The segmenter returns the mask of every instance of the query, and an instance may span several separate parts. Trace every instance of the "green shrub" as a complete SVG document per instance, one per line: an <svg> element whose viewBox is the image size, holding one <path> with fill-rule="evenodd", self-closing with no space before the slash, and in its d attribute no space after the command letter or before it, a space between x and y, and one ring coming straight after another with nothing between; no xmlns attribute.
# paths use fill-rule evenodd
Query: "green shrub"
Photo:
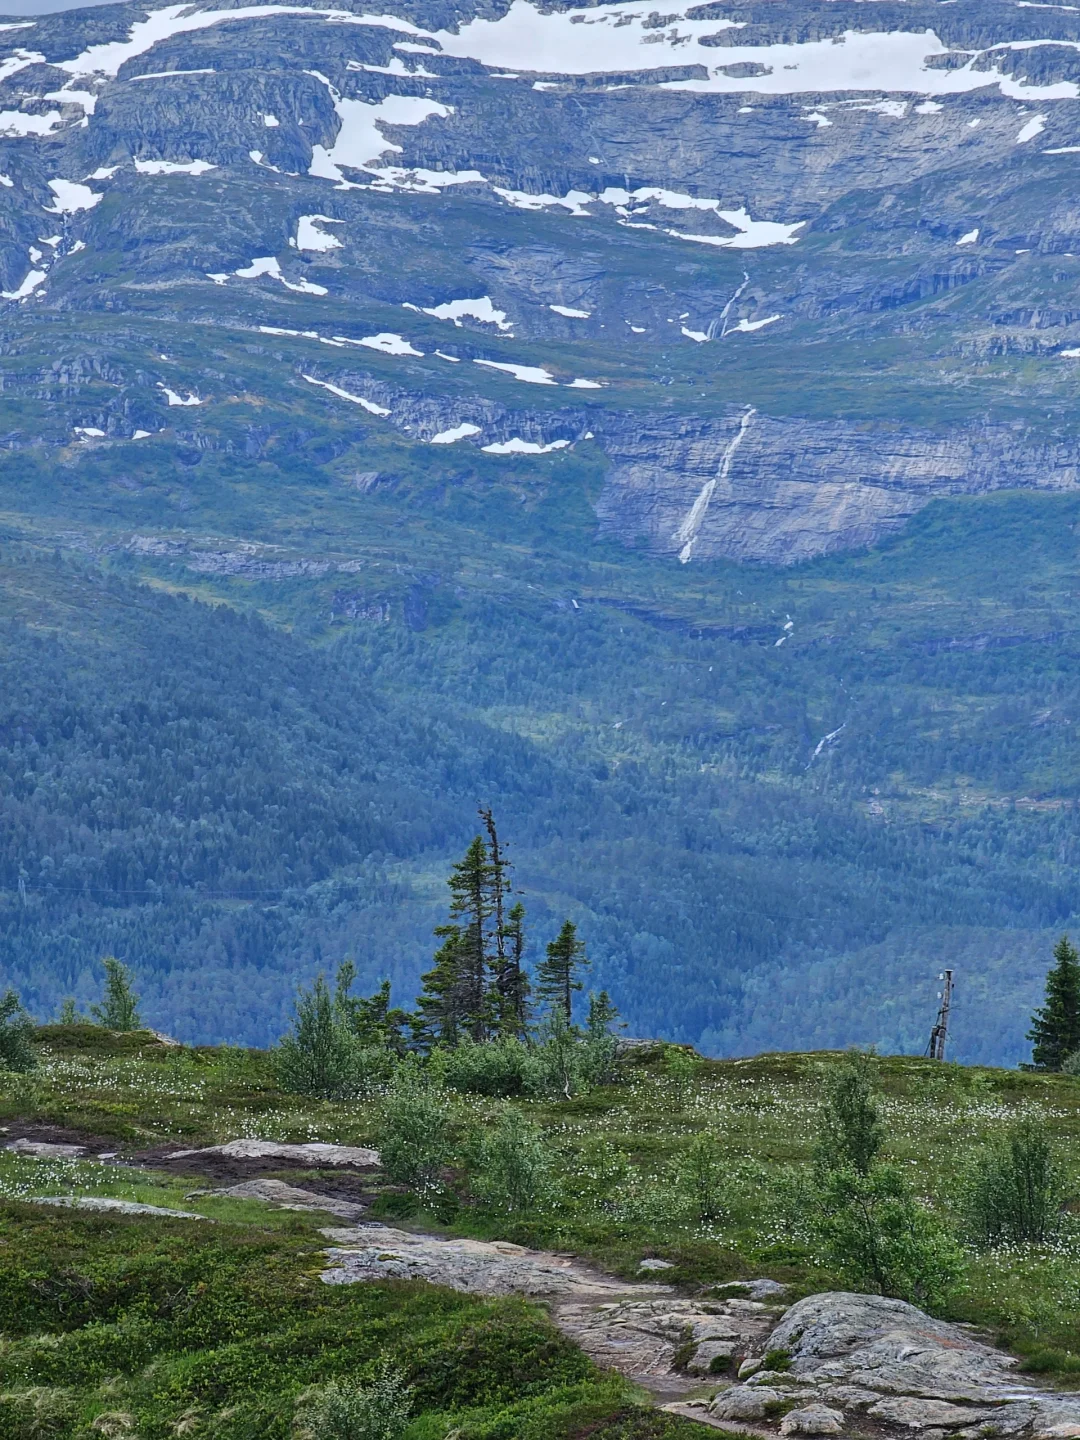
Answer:
<svg viewBox="0 0 1080 1440"><path fill-rule="evenodd" d="M820 1118L818 1143L816 1157L819 1167L830 1169L850 1168L863 1175L868 1174L884 1144L884 1130L873 1094L868 1057L852 1051L843 1065L828 1081Z"/></svg>
<svg viewBox="0 0 1080 1440"><path fill-rule="evenodd" d="M324 979L320 974L310 991L301 991L297 999L292 1029L281 1041L274 1054L275 1069L279 1083L286 1091L328 1099L348 1098L363 1093L374 1085L387 1080L392 1072L393 1056L386 1048L364 1045L335 1002Z"/></svg>
<svg viewBox="0 0 1080 1440"><path fill-rule="evenodd" d="M397 1440L407 1425L412 1407L412 1392L401 1373L387 1368L378 1379L366 1386L345 1381L333 1381L308 1392L299 1402L296 1419L297 1440Z"/></svg>
<svg viewBox="0 0 1080 1440"><path fill-rule="evenodd" d="M481 1135L477 1143L473 1187L477 1194L490 1208L509 1213L520 1213L538 1206L548 1188L552 1159L550 1152L539 1130L516 1111L508 1108L491 1128Z"/></svg>
<svg viewBox="0 0 1080 1440"><path fill-rule="evenodd" d="M786 1372L790 1370L792 1357L790 1351L782 1348L777 1348L767 1352L764 1358L762 1368L769 1371L778 1372Z"/></svg>
<svg viewBox="0 0 1080 1440"><path fill-rule="evenodd" d="M1044 1243L1056 1233L1061 1223L1061 1206L1065 1195L1064 1176L1046 1134L1044 1126L1030 1119L1015 1126L1005 1141L989 1149L976 1160L966 1186L965 1215L969 1235L976 1245L990 1247L1010 1243Z"/></svg>
<svg viewBox="0 0 1080 1440"><path fill-rule="evenodd" d="M542 1030L542 1041L535 1052L539 1064L543 1090L568 1100L590 1087L586 1070L584 1048L580 1032L567 1019L561 1008L555 1007L549 1015Z"/></svg>
<svg viewBox="0 0 1080 1440"><path fill-rule="evenodd" d="M438 1189L441 1169L449 1162L451 1151L450 1110L438 1094L410 1077L397 1085L382 1102L379 1123L379 1144L383 1167L389 1179L426 1195Z"/></svg>
<svg viewBox="0 0 1080 1440"><path fill-rule="evenodd" d="M34 1025L32 1021L23 1008L17 993L10 988L0 1000L0 1067L15 1072L28 1072L37 1066L37 1057L33 1042Z"/></svg>
<svg viewBox="0 0 1080 1440"><path fill-rule="evenodd" d="M821 1252L820 1259L851 1287L903 1299L924 1308L939 1309L958 1283L963 1266L961 1251L941 1221L912 1195L899 1168L889 1165L876 1165L865 1174L850 1166L829 1171L817 1182L809 1222Z"/></svg>
<svg viewBox="0 0 1080 1440"><path fill-rule="evenodd" d="M610 1084L616 1077L616 1066L618 1051L618 1041L612 1030L618 1020L618 1012L606 990L598 994L590 993L589 1008L583 1044L582 1067L587 1080L591 1085Z"/></svg>
<svg viewBox="0 0 1080 1440"><path fill-rule="evenodd" d="M544 1086L544 1066L539 1056L516 1037L505 1037L483 1043L477 1043L466 1039L453 1049L436 1051L432 1059L433 1070L449 1088L462 1092L498 1097L512 1097L539 1093Z"/></svg>
<svg viewBox="0 0 1080 1440"><path fill-rule="evenodd" d="M533 1396L540 1396L556 1387L597 1379L597 1372L592 1362L572 1341L560 1334L546 1315L518 1298L509 1298L493 1304L470 1322L410 1348L408 1356L409 1374L416 1391L418 1408L456 1409L479 1405L511 1404Z"/></svg>
<svg viewBox="0 0 1080 1440"><path fill-rule="evenodd" d="M102 1006L91 1006L91 1013L95 1021L104 1028L121 1033L138 1030L142 1025L138 1009L138 998L131 987L132 973L114 956L105 956L102 963L106 973L105 992Z"/></svg>
<svg viewBox="0 0 1080 1440"><path fill-rule="evenodd" d="M718 1141L711 1135L703 1134L694 1138L678 1165L679 1180L695 1216L702 1223L714 1222L724 1217L727 1209L725 1201L727 1174L722 1150Z"/></svg>
<svg viewBox="0 0 1080 1440"><path fill-rule="evenodd" d="M700 1057L689 1050L672 1045L666 1048L663 1061L664 1073L670 1083L670 1088L678 1108L685 1108L692 1097L694 1082L698 1075L702 1064Z"/></svg>

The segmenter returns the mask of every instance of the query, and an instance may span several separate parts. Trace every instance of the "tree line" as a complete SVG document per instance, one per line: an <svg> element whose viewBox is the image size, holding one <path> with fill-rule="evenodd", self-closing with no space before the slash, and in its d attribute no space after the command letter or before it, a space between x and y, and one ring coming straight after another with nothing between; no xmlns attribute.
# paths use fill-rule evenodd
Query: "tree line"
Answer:
<svg viewBox="0 0 1080 1440"><path fill-rule="evenodd" d="M526 912L510 881L511 865L490 808L479 807L482 828L449 873L449 918L434 929L439 944L412 1011L392 1006L389 980L366 998L352 994L357 971L351 959L339 966L333 989L323 975L298 995L293 1025L276 1049L279 1078L287 1089L331 1098L358 1092L389 1081L403 1062L424 1064L453 1088L506 1096L552 1090L567 1095L608 1075L615 1056L617 1011L606 991L590 994L584 1026L575 1023L575 998L583 989L589 956L572 920L566 919L531 974L527 964Z"/></svg>

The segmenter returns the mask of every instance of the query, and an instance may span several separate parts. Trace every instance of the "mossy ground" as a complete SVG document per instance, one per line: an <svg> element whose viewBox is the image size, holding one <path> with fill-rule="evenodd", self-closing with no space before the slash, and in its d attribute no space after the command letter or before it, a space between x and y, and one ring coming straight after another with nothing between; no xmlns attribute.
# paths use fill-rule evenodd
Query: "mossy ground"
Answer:
<svg viewBox="0 0 1080 1440"><path fill-rule="evenodd" d="M624 1382L602 1375L553 1328L541 1309L514 1300L485 1301L414 1283L327 1287L320 1282L323 1217L272 1212L259 1202L192 1194L199 1182L171 1167L35 1159L0 1155L0 1432L17 1440L134 1433L146 1440L189 1434L240 1440L289 1436L295 1400L307 1387L333 1377L372 1375L387 1361L403 1368L417 1388L417 1411L408 1440L438 1440L457 1427L463 1440L592 1437L600 1440L669 1440L690 1427L649 1410ZM768 1055L745 1061L704 1062L692 1080L668 1073L660 1051L622 1067L621 1082L570 1102L521 1102L546 1135L557 1160L550 1201L524 1218L499 1217L472 1204L464 1169L454 1176L455 1199L406 1223L581 1253L630 1278L646 1254L674 1263L665 1278L694 1288L762 1272L790 1282L796 1295L835 1284L774 1203L786 1175L809 1158L822 1082L836 1055ZM116 1038L92 1027L48 1027L40 1033L43 1063L36 1075L4 1080L0 1116L12 1136L49 1126L132 1155L244 1136L362 1143L374 1140L376 1102L315 1102L280 1092L265 1052L164 1047L146 1033ZM1080 1124L1080 1080L881 1057L874 1062L894 1159L909 1166L916 1189L947 1213L955 1214L964 1171L974 1153L1021 1115L1042 1116L1070 1165ZM1067 1384L1080 1368L1080 1235L1070 1215L1053 1247L972 1256L948 1314L983 1325L1037 1372ZM697 1224L672 1178L687 1142L704 1129L716 1134L730 1158L728 1216L710 1227ZM83 1193L115 1195L204 1213L213 1223L48 1210L24 1202L29 1195ZM454 1112L462 1143L503 1102L457 1096ZM393 1214L396 1194L374 1177L375 1208Z"/></svg>

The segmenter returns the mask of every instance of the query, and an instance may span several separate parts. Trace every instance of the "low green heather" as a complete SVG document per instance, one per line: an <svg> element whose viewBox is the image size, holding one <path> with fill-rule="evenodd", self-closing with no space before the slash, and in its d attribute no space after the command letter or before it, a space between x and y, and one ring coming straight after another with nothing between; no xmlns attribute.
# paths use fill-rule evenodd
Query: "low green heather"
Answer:
<svg viewBox="0 0 1080 1440"><path fill-rule="evenodd" d="M106 1409L140 1414L146 1434L227 1401L198 1377L227 1374L218 1333L166 1332L149 1300L116 1300L118 1280L101 1281L108 1302L70 1298L99 1292L85 1276L121 1272L146 1296L141 1267L160 1265L171 1306L201 1305L202 1286L225 1297L253 1282L244 1258L259 1254L257 1284L281 1284L289 1298L259 1311L258 1333L244 1328L247 1300L237 1301L235 1394L236 1426L217 1435L279 1434L302 1388L335 1375L364 1379L389 1360L414 1377L426 1344L453 1349L462 1333L496 1334L505 1322L534 1338L546 1383L535 1392L539 1430L522 1410L507 1420L495 1356L493 1377L424 1392L424 1409L464 1425L465 1436L574 1435L580 1405L606 1415L631 1402L628 1436L668 1432L632 1429L633 1399L594 1375L535 1315L412 1287L345 1287L330 1294L307 1280L319 1270L317 1220L276 1215L254 1202L194 1195L191 1178L154 1170L154 1154L242 1136L371 1144L379 1139L384 1095L334 1102L287 1094L278 1089L272 1057L257 1051L164 1047L145 1032L116 1037L90 1027L50 1027L37 1033L42 1063L29 1075L3 1077L0 1116L12 1137L43 1124L143 1159L138 1169L3 1155L0 1166L7 1246L0 1254L3 1294L38 1297L6 1301L8 1334L6 1388L66 1387L80 1417ZM501 1100L439 1091L450 1118L451 1152L438 1184L416 1194L377 1176L371 1184L373 1213L399 1223L576 1252L630 1278L645 1255L672 1262L671 1280L696 1287L762 1273L787 1281L796 1295L845 1284L791 1204L810 1177L823 1097L842 1055L767 1055L746 1061L708 1062L660 1047L619 1064L617 1081L571 1099ZM886 1133L884 1155L964 1250L960 1282L937 1308L951 1318L975 1321L1022 1356L1027 1367L1066 1382L1080 1370L1080 1232L1071 1203L1079 1188L1080 1079L875 1056L868 1062ZM1063 1169L1065 1209L1050 1240L985 1249L967 1243L964 1199L981 1159L1026 1120L1046 1133ZM544 1149L547 1167L528 1207L516 1214L484 1180L481 1136L515 1132L508 1115L526 1120ZM31 1194L105 1194L205 1213L216 1225L69 1214L44 1215L24 1203ZM311 1338L363 1320L363 1339L329 1360ZM256 1356L292 1354L274 1367L273 1393L256 1397ZM131 1362L118 1380L114 1332L101 1326L134 1326L140 1339L122 1350ZM700 1172L707 1141L721 1161L703 1205ZM443 1436L425 1412L409 1434ZM318 1186L318 1176L282 1170L291 1181ZM66 1419L49 1435L80 1435ZM27 1282L37 1262L53 1279Z"/></svg>

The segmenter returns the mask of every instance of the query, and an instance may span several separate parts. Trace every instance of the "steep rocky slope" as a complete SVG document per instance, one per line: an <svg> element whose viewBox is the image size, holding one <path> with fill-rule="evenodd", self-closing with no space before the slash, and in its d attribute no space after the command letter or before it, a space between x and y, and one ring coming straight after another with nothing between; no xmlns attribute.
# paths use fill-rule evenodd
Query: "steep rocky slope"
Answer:
<svg viewBox="0 0 1080 1440"><path fill-rule="evenodd" d="M400 0L372 15L351 4L109 6L7 24L0 70L0 359L7 448L42 446L55 458L105 444L188 455L238 447L256 453L295 431L334 433L319 464L362 465L367 435L393 428L430 464L461 468L460 452L507 456L578 449L603 461L606 479L596 504L600 533L687 561L727 556L784 562L865 543L899 526L932 496L1012 487L1074 488L1080 449L1071 403L1080 346L1080 217L1069 192L1080 158L1080 16L1069 6L912 0L706 4L667 14L644 3L553 10L524 1L460 6Z"/></svg>

